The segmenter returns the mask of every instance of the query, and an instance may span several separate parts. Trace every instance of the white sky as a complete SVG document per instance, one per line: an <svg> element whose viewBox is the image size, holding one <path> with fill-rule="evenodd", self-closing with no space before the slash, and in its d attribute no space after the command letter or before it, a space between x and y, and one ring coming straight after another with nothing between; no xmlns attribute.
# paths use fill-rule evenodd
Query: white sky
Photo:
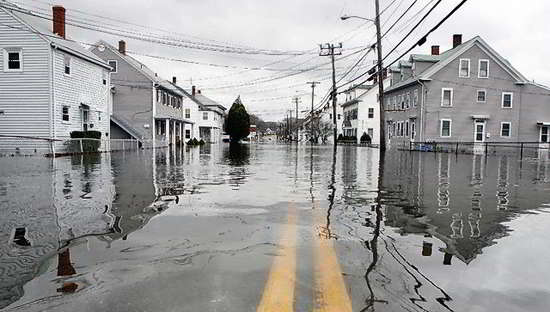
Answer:
<svg viewBox="0 0 550 312"><path fill-rule="evenodd" d="M318 50L318 43L343 41L344 48L363 45L374 38L374 28L357 19L342 21L338 18L344 14L374 17L374 0L231 0L56 0L55 4L65 5L68 17L85 17L74 10L125 21L141 25L210 40L225 42L231 45L242 45L257 48L287 50ZM462 33L465 41L477 35L481 36L528 78L550 86L550 73L545 57L550 54L550 33L548 29L548 17L550 13L550 1L541 0L519 1L485 0L469 0L463 8L429 38L427 43L412 52L417 53L429 53L431 45L438 44L443 51L451 47L453 33ZM330 87L330 67L325 65L323 70L244 87L220 89L216 87L245 83L260 77L277 76L285 73L269 71L247 71L188 64L141 57L136 57L167 79L177 75L179 84L189 89L192 81L206 95L228 107L239 94L250 113L257 113L265 120L277 120L283 117L286 109L293 108L291 96L311 92L305 82L315 79L326 79L317 90L316 104ZM238 66L260 66L289 57L227 54L164 46L126 38L128 51L188 60ZM457 4L460 0L445 0L397 51L404 51ZM403 29L406 21L431 0L418 0L418 2L382 44L387 52L403 37L411 26ZM77 41L90 42L103 38L115 45L122 38L68 26L66 36ZM294 58L272 66L283 69L311 59L303 68L328 61L328 58L309 55ZM382 23L390 17L387 27L415 0L397 0L382 16ZM51 0L15 0L18 4L47 9ZM361 54L337 63L338 72L344 72ZM309 109L311 101L310 94L301 97L301 109ZM383 9L394 0L380 0ZM371 65L375 54L369 54L368 59ZM86 17L99 21L99 17Z"/></svg>

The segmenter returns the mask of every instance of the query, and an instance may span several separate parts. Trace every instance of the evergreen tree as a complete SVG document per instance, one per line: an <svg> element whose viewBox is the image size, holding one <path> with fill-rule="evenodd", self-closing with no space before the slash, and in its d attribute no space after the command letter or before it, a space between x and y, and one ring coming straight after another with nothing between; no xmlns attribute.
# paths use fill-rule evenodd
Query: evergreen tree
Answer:
<svg viewBox="0 0 550 312"><path fill-rule="evenodd" d="M250 117L241 101L240 95L234 102L228 113L225 125L225 131L230 137L232 142L238 142L245 138L249 135L250 127Z"/></svg>

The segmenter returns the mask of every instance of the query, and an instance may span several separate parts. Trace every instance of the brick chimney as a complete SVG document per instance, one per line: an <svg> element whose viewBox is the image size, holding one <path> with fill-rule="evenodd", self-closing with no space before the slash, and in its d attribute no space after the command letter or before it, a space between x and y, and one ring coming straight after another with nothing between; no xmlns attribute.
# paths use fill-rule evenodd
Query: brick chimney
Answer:
<svg viewBox="0 0 550 312"><path fill-rule="evenodd" d="M196 87L194 86L192 86L192 96L194 97L196 94Z"/></svg>
<svg viewBox="0 0 550 312"><path fill-rule="evenodd" d="M431 48L431 55L440 55L440 46L438 45L433 45Z"/></svg>
<svg viewBox="0 0 550 312"><path fill-rule="evenodd" d="M460 34L457 34L453 35L453 49L462 44L462 35Z"/></svg>
<svg viewBox="0 0 550 312"><path fill-rule="evenodd" d="M62 6L57 5L52 7L53 13L53 32L63 38L67 38L65 36L65 8Z"/></svg>
<svg viewBox="0 0 550 312"><path fill-rule="evenodd" d="M126 55L126 42L124 40L120 40L119 42L119 46L118 50L121 54Z"/></svg>
<svg viewBox="0 0 550 312"><path fill-rule="evenodd" d="M178 83L177 82L177 79L174 75L172 78L173 85L174 84Z"/></svg>

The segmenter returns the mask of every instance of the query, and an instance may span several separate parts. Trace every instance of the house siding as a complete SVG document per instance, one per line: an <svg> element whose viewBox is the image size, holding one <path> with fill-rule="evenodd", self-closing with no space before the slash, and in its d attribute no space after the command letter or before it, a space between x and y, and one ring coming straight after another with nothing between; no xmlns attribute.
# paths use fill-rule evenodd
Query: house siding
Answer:
<svg viewBox="0 0 550 312"><path fill-rule="evenodd" d="M110 117L109 107L110 93L108 73L104 75L108 70L58 50L54 50L54 96L55 108L54 113L56 134L56 138L61 139L69 138L72 131L83 131L82 123L81 106L83 104L89 106L89 131L98 131L102 133L102 139L108 139ZM64 61L65 57L70 57L70 65L71 71L70 75L66 75L64 71ZM63 106L69 106L69 121L62 121L62 110ZM104 76L107 80L105 86L103 83Z"/></svg>
<svg viewBox="0 0 550 312"><path fill-rule="evenodd" d="M141 134L141 139L146 139L151 140L153 137L154 124L153 119L153 83L150 79L108 48L101 52L95 48L91 51L106 62L110 60L117 61L117 72L111 73L111 82L115 87L115 92L113 96L113 114L127 124L133 127L136 132Z"/></svg>
<svg viewBox="0 0 550 312"><path fill-rule="evenodd" d="M29 28L2 9L0 9L0 111L4 111L0 116L0 135L28 136L46 138L51 137L50 114L50 49L48 42L36 34L31 32ZM17 146L22 152L47 149L49 145L46 141L22 139L0 139L0 151L14 151ZM21 48L23 56L23 72L4 72L4 48Z"/></svg>
<svg viewBox="0 0 550 312"><path fill-rule="evenodd" d="M486 122L486 133L490 135L484 139L488 142L495 142L518 141L519 137L516 130L519 124L519 114L522 103L521 95L522 87L515 84L515 79L479 47L475 45L451 62L443 69L435 74L430 82L426 83L427 87L427 97L425 115L425 141L463 141L472 142L474 138L474 121L471 115L486 115L490 117ZM478 78L478 59L490 59L490 72L488 80ZM452 135L448 138L440 138L440 119L452 119ZM442 88L453 88L453 107L441 107ZM459 65L460 59L470 59L470 78L459 78ZM502 92L514 92L512 109L502 108ZM512 132L510 137L500 137L500 122L512 122ZM487 90L487 103L477 103L477 90Z"/></svg>

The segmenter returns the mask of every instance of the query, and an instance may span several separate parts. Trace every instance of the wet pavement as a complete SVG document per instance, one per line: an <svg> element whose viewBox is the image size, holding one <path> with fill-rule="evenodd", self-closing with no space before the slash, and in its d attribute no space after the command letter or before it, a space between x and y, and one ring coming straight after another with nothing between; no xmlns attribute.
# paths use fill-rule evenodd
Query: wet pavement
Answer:
<svg viewBox="0 0 550 312"><path fill-rule="evenodd" d="M418 311L547 311L550 304L550 279L548 237L550 231L550 160L547 152L533 153L520 160L518 155L461 155L389 151L382 161L376 148L339 147L336 155L330 146L246 145L234 148L213 145L187 150L128 151L120 153L52 159L32 158L0 158L0 310L5 311Z"/></svg>

